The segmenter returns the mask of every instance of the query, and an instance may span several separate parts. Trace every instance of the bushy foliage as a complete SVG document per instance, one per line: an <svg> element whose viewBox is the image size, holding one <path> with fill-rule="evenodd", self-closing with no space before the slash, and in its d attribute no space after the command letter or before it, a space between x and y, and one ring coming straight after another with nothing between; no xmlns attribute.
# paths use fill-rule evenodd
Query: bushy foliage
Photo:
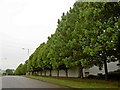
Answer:
<svg viewBox="0 0 120 90"><path fill-rule="evenodd" d="M61 69L65 70L74 66L79 66L81 69L86 68L93 67L91 66L96 65L102 67L104 64L106 76L107 74L107 62L115 61L120 59L120 54L119 50L120 46L120 18L120 2L116 2L112 3L108 2L75 2L74 6L66 13L62 14L61 19L58 19L58 24L55 33L49 37L47 43L42 43L35 51L30 57L28 61L28 65L27 69L30 71L38 71L56 69ZM21 67L21 66L22 65L18 66Z"/></svg>

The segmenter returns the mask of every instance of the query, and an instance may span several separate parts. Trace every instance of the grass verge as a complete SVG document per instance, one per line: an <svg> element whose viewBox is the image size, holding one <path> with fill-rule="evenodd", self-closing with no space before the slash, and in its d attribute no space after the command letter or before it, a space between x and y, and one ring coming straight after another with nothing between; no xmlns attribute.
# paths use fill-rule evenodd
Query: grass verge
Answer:
<svg viewBox="0 0 120 90"><path fill-rule="evenodd" d="M118 84L120 83L111 81L99 80L86 79L72 78L65 78L51 77L37 76L26 76L26 77L39 80L51 83L59 85L61 85L73 88L119 88L119 85Z"/></svg>
<svg viewBox="0 0 120 90"><path fill-rule="evenodd" d="M0 74L1 77L3 75L1 74Z"/></svg>

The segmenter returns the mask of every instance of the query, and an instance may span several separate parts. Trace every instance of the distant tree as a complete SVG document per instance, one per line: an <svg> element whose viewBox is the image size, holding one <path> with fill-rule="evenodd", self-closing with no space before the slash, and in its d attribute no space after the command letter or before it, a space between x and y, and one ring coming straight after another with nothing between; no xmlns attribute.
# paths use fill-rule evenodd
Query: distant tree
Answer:
<svg viewBox="0 0 120 90"><path fill-rule="evenodd" d="M15 71L15 74L18 75L25 75L26 73L27 65L25 64L20 64Z"/></svg>
<svg viewBox="0 0 120 90"><path fill-rule="evenodd" d="M6 70L6 74L10 75L14 75L14 69L6 69L5 72Z"/></svg>

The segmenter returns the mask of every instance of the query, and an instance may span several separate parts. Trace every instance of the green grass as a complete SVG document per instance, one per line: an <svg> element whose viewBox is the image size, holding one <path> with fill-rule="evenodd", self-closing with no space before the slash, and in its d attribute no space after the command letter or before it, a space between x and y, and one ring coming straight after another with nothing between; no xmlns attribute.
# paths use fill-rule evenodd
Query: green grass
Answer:
<svg viewBox="0 0 120 90"><path fill-rule="evenodd" d="M3 75L1 74L0 74L1 77Z"/></svg>
<svg viewBox="0 0 120 90"><path fill-rule="evenodd" d="M64 78L50 77L35 76L28 76L26 77L31 78L43 81L55 84L60 85L61 85L73 88L118 88L119 84L118 86L118 82L109 81L101 80L94 80L86 79L72 78Z"/></svg>

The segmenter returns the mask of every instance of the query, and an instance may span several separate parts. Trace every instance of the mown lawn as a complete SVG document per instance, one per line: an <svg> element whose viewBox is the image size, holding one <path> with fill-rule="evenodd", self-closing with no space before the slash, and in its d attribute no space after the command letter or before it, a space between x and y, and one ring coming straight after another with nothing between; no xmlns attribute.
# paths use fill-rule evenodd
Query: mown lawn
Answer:
<svg viewBox="0 0 120 90"><path fill-rule="evenodd" d="M100 80L86 79L72 78L63 78L53 77L49 77L35 76L26 76L26 77L35 79L47 82L51 83L65 86L73 88L118 88L119 87L118 83L119 84L116 80L116 82L114 81L110 81Z"/></svg>
<svg viewBox="0 0 120 90"><path fill-rule="evenodd" d="M1 74L0 74L1 77L3 75Z"/></svg>

